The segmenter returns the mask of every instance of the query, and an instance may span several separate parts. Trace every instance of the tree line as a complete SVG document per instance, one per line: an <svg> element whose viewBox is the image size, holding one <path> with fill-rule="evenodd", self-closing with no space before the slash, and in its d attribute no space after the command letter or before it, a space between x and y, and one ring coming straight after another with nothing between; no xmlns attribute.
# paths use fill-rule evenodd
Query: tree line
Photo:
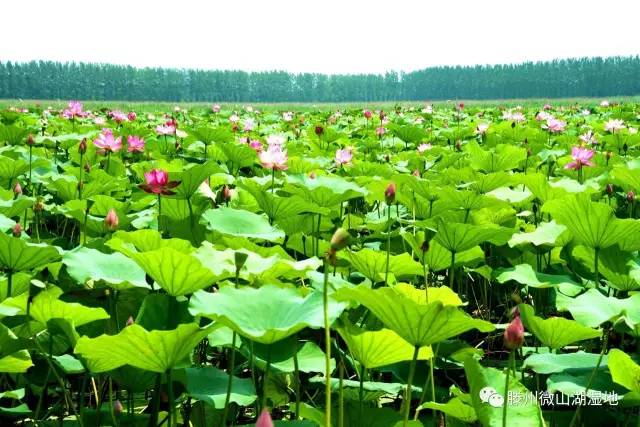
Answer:
<svg viewBox="0 0 640 427"><path fill-rule="evenodd" d="M388 72L384 74L353 74L327 75L315 73L290 73L282 71L255 72L189 69L147 68L107 64L44 61L18 62L0 61L0 99L80 99L84 100L246 102L326 102L416 100L538 98L624 96L640 95L640 56L624 57L609 57L577 58L506 65L441 66L410 72Z"/></svg>

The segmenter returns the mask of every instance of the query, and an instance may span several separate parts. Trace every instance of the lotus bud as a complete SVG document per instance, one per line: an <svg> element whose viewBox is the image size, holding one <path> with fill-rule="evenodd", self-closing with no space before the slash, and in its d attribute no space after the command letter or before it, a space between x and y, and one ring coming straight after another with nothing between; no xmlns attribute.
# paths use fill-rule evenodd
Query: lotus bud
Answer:
<svg viewBox="0 0 640 427"><path fill-rule="evenodd" d="M26 143L28 146L32 146L35 145L35 141L33 135L34 134L29 134L27 138Z"/></svg>
<svg viewBox="0 0 640 427"><path fill-rule="evenodd" d="M633 203L635 199L635 195L633 191L629 191L626 196L626 198L629 203Z"/></svg>
<svg viewBox="0 0 640 427"><path fill-rule="evenodd" d="M412 175L416 177L420 177L421 175L420 171L419 169L415 169L412 174Z"/></svg>
<svg viewBox="0 0 640 427"><path fill-rule="evenodd" d="M379 113L379 117L381 121L382 120L385 118L386 114L384 113L385 112L381 110Z"/></svg>
<svg viewBox="0 0 640 427"><path fill-rule="evenodd" d="M22 188L19 182L16 182L13 189L14 195L16 197L17 197L23 194Z"/></svg>
<svg viewBox="0 0 640 427"><path fill-rule="evenodd" d="M83 155L86 153L87 149L87 143L86 138L83 138L79 144L78 149L79 154Z"/></svg>
<svg viewBox="0 0 640 427"><path fill-rule="evenodd" d="M36 212L40 212L44 210L44 206L41 199L39 199L34 203L33 207L33 211Z"/></svg>
<svg viewBox="0 0 640 427"><path fill-rule="evenodd" d="M365 111L364 112L364 116L367 120L371 119L372 115L371 111L367 110Z"/></svg>
<svg viewBox="0 0 640 427"><path fill-rule="evenodd" d="M12 231L13 236L17 238L19 238L21 235L23 230L21 225L18 221L13 228Z"/></svg>
<svg viewBox="0 0 640 427"><path fill-rule="evenodd" d="M613 187L611 183L607 184L605 189L606 193L609 197L611 197L613 193Z"/></svg>
<svg viewBox="0 0 640 427"><path fill-rule="evenodd" d="M522 347L524 340L524 327L522 323L521 319L518 313L509 324L505 330L504 335L504 346L510 350L513 350Z"/></svg>
<svg viewBox="0 0 640 427"><path fill-rule="evenodd" d="M130 315L126 322L126 326L130 326L134 324L135 322L133 317L131 316Z"/></svg>
<svg viewBox="0 0 640 427"><path fill-rule="evenodd" d="M274 427L274 424L270 415L267 409L263 409L256 423L256 427Z"/></svg>
<svg viewBox="0 0 640 427"><path fill-rule="evenodd" d="M123 406L119 399L114 402L113 408L116 415L117 415L121 414L123 410Z"/></svg>
<svg viewBox="0 0 640 427"><path fill-rule="evenodd" d="M387 187L384 194L387 205L391 205L395 202L396 192L396 187L395 183L391 182Z"/></svg>
<svg viewBox="0 0 640 427"><path fill-rule="evenodd" d="M424 240L420 248L422 252L427 252L429 250L430 246L430 242L428 240Z"/></svg>
<svg viewBox="0 0 640 427"><path fill-rule="evenodd" d="M232 192L230 188L226 185L225 185L222 192L223 200L226 202L230 201L232 197Z"/></svg>
<svg viewBox="0 0 640 427"><path fill-rule="evenodd" d="M455 146L456 151L461 151L461 141L459 140L457 140Z"/></svg>
<svg viewBox="0 0 640 427"><path fill-rule="evenodd" d="M315 127L315 133L317 136L321 136L324 132L324 128L323 127L318 125L318 126Z"/></svg>
<svg viewBox="0 0 640 427"><path fill-rule="evenodd" d="M108 212L106 217L105 218L104 223L107 228L111 231L113 231L117 229L119 224L119 220L118 216L116 212L112 207Z"/></svg>
<svg viewBox="0 0 640 427"><path fill-rule="evenodd" d="M136 112L132 111L130 112L129 112L127 116L128 120L132 122L136 120L137 119L137 115Z"/></svg>
<svg viewBox="0 0 640 427"><path fill-rule="evenodd" d="M309 176L310 179L316 179L317 175L315 171L311 171L308 176Z"/></svg>
<svg viewBox="0 0 640 427"><path fill-rule="evenodd" d="M331 239L331 248L336 251L338 251L348 246L351 236L347 231L342 228L338 228L333 235Z"/></svg>

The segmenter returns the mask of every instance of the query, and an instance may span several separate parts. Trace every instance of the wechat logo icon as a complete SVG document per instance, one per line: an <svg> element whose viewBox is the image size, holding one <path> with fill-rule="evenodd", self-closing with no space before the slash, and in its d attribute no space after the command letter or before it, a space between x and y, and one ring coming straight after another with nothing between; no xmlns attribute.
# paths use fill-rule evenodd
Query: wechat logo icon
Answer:
<svg viewBox="0 0 640 427"><path fill-rule="evenodd" d="M504 404L504 398L502 395L498 394L495 388L487 386L481 389L479 393L479 397L483 403L487 403L493 407L502 407Z"/></svg>

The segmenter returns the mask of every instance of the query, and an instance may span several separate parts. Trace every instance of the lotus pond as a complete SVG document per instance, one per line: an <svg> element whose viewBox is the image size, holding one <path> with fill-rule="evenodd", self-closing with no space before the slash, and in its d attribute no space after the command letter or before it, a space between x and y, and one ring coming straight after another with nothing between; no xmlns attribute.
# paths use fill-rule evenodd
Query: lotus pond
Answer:
<svg viewBox="0 0 640 427"><path fill-rule="evenodd" d="M640 425L640 292L640 223L636 195L640 190L640 110L635 102L584 101L569 105L390 106L386 110L322 109L301 106L292 111L216 105L140 112L98 108L88 111L76 101L61 109L33 106L3 109L0 119L0 425L225 426L235 425L282 426L615 426Z"/></svg>

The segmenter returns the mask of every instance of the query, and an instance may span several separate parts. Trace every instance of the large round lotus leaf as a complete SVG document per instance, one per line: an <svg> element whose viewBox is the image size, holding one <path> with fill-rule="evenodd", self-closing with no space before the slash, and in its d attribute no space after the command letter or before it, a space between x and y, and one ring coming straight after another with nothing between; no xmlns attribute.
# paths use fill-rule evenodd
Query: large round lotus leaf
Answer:
<svg viewBox="0 0 640 427"><path fill-rule="evenodd" d="M374 314L390 329L394 331L413 346L424 346L437 343L475 328L483 332L490 332L496 328L491 323L478 319L473 318L454 305L446 305L441 301L437 300L428 304L421 304L408 297L392 288L371 289L363 285L356 288L343 288L337 291L338 298L357 301L369 309Z"/></svg>
<svg viewBox="0 0 640 427"><path fill-rule="evenodd" d="M94 249L82 247L65 253L61 262L66 265L68 274L79 284L84 284L87 280L102 281L117 289L121 289L128 288L133 286L147 288L149 287L145 279L145 272L133 261L120 253L106 254Z"/></svg>
<svg viewBox="0 0 640 427"><path fill-rule="evenodd" d="M322 293L315 291L303 297L297 289L283 288L273 285L266 285L256 289L248 287L241 288L223 287L219 292L211 293L200 291L191 296L189 310L193 316L203 316L224 324L243 336L259 343L270 344L283 339L305 328L322 328L324 325ZM345 304L330 300L329 307L329 319L332 323L345 308Z"/></svg>
<svg viewBox="0 0 640 427"><path fill-rule="evenodd" d="M599 337L601 335L600 331L584 326L574 320L567 319L559 317L553 317L544 319L535 315L533 307L521 303L518 307L526 330L530 331L543 345L555 349L559 349L569 344L580 341Z"/></svg>
<svg viewBox="0 0 640 427"><path fill-rule="evenodd" d="M192 367L184 369L184 373L176 372L176 379L180 379L184 375L184 381L188 394L194 398L205 402L211 405L215 408L222 409L225 403L229 377L227 373L213 366L206 366L202 367ZM252 404L257 398L256 391L251 379L233 377L232 382L232 391L230 397L230 401L242 406L247 406Z"/></svg>
<svg viewBox="0 0 640 427"><path fill-rule="evenodd" d="M148 331L138 325L134 324L126 327L116 335L102 335L96 338L80 337L75 348L75 353L82 356L91 372L97 373L109 371L125 365L130 365L141 369L159 373L163 373L170 369L190 365L189 356L197 344L211 331L212 327L200 328L197 324L180 324L176 329L165 331Z"/></svg>
<svg viewBox="0 0 640 427"><path fill-rule="evenodd" d="M281 241L285 236L283 231L271 225L265 216L256 214L248 211L223 207L218 209L210 209L204 212L200 221L204 225L210 230L216 231L223 234L251 238L261 239L269 241Z"/></svg>
<svg viewBox="0 0 640 427"><path fill-rule="evenodd" d="M613 381L625 387L633 392L640 392L640 367L629 355L618 349L612 349L609 353L609 368Z"/></svg>
<svg viewBox="0 0 640 427"><path fill-rule="evenodd" d="M368 249L364 249L357 252L346 251L340 254L340 258L347 260L355 269L373 282L383 281L387 264L387 257L385 252ZM395 275L396 278L407 277L424 274L424 268L407 253L402 254L389 257L389 273Z"/></svg>
<svg viewBox="0 0 640 427"><path fill-rule="evenodd" d="M100 308L88 307L78 303L72 303L63 301L59 299L63 292L60 288L52 286L44 290L34 297L30 307L30 316L35 320L45 325L50 319L63 319L72 322L76 326L80 326L94 321L108 319L109 315L104 309Z"/></svg>
<svg viewBox="0 0 640 427"><path fill-rule="evenodd" d="M588 291L574 298L558 293L556 297L556 305L559 311L569 311L575 320L586 326L593 327L598 327L603 323L608 321L615 322L621 319L633 330L638 325L640 325L640 294L635 294L627 298L606 297L599 291L595 289L589 289Z"/></svg>
<svg viewBox="0 0 640 427"><path fill-rule="evenodd" d="M60 255L57 249L51 246L44 244L30 244L18 238L8 236L4 233L0 233L0 266L7 270L20 271L28 270L39 267L59 259Z"/></svg>

